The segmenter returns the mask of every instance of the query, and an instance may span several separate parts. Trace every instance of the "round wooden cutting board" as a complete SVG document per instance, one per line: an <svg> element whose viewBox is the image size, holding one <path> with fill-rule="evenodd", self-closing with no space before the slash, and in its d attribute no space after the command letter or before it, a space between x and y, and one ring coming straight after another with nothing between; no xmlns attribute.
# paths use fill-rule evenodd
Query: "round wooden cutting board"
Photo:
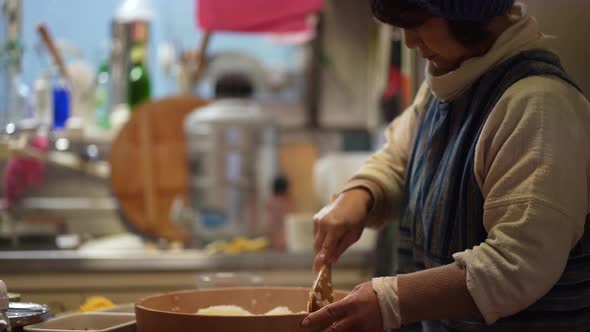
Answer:
<svg viewBox="0 0 590 332"><path fill-rule="evenodd" d="M184 118L195 109L205 106L208 102L191 96L178 96L145 103L139 106L133 113L130 119L121 130L113 142L109 159L111 170L110 182L114 196L118 199L123 219L136 231L157 239L162 238L172 241L186 241L189 235L185 230L170 221L170 208L175 198L180 197L187 201L189 180L183 124Z"/></svg>

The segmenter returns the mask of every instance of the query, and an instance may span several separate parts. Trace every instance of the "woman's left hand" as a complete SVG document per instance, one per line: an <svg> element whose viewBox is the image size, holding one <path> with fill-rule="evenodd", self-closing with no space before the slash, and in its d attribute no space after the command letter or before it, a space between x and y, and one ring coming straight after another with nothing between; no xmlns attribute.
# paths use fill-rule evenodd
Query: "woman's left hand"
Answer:
<svg viewBox="0 0 590 332"><path fill-rule="evenodd" d="M383 332L383 324L378 300L372 286L372 282L366 282L356 287L347 297L340 301L329 305L307 316L302 323L302 327L308 327L314 329L326 329L327 331L340 332L354 331L355 332Z"/></svg>

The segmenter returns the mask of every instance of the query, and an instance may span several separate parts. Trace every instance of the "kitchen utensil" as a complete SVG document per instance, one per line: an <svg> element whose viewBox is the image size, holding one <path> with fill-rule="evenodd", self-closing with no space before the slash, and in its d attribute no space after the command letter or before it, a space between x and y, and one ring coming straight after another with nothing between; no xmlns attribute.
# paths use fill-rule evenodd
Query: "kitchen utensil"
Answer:
<svg viewBox="0 0 590 332"><path fill-rule="evenodd" d="M301 327L301 323L306 316L305 309L309 289L303 288L266 288L238 288L194 290L175 292L148 297L139 301L136 306L136 315L138 332L181 332L194 330L212 332L242 331L247 332L294 332L315 331ZM277 307L285 306L297 314L270 316L216 316L194 315L198 310L219 305L237 305L256 315L261 315ZM343 299L348 293L339 291L334 294L336 299Z"/></svg>
<svg viewBox="0 0 590 332"><path fill-rule="evenodd" d="M200 80L203 73L208 65L207 52L213 32L205 30L201 38L198 49L194 50L190 50L183 52L180 58L180 64L181 66L178 78L181 92L184 93L190 93L192 85Z"/></svg>
<svg viewBox="0 0 590 332"><path fill-rule="evenodd" d="M200 238L209 241L237 236L258 235L264 231L264 204L270 195L269 190L276 172L276 146L275 131L271 116L255 102L245 98L222 98L187 116L184 126L187 143L188 160L190 175L190 207L195 210L194 227Z"/></svg>
<svg viewBox="0 0 590 332"><path fill-rule="evenodd" d="M13 331L17 332L22 331L25 326L45 321L51 317L51 311L49 307L45 305L41 305L32 303L11 302L9 305L8 316L10 320Z"/></svg>
<svg viewBox="0 0 590 332"><path fill-rule="evenodd" d="M64 80L69 81L69 76L65 66L65 64L61 55L47 27L44 23L38 24L37 30L43 41L47 47L54 61L58 68L59 72L61 76Z"/></svg>
<svg viewBox="0 0 590 332"><path fill-rule="evenodd" d="M318 310L334 301L332 288L331 265L329 264L324 264L321 268L309 294L308 302L307 307L309 312L313 312ZM330 195L330 203L334 202L337 196L335 195Z"/></svg>
<svg viewBox="0 0 590 332"><path fill-rule="evenodd" d="M207 103L203 100L189 96L177 96L146 103L139 106L130 119L121 130L113 142L109 160L111 171L110 181L114 195L118 199L124 219L133 230L149 236L176 241L186 240L188 234L179 227L170 222L170 209L175 198L180 197L187 201L189 180L187 167L186 146L183 127L183 122L186 115Z"/></svg>
<svg viewBox="0 0 590 332"><path fill-rule="evenodd" d="M209 46L212 33L210 30L205 31L201 40L197 56L195 66L196 64L195 70L193 74L192 81L198 81L202 73L205 69L206 65L206 53Z"/></svg>
<svg viewBox="0 0 590 332"><path fill-rule="evenodd" d="M318 274L317 278L314 283L311 292L309 293L307 307L308 312L314 312L320 309L329 304L334 302L334 299L332 287L331 266L330 264L323 265Z"/></svg>

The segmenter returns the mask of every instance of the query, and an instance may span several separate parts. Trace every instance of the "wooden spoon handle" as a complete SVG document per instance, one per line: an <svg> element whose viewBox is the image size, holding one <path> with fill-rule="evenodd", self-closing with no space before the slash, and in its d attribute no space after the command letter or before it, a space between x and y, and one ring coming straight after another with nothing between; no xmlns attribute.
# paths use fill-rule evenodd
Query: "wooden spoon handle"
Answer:
<svg viewBox="0 0 590 332"><path fill-rule="evenodd" d="M197 55L196 64L195 70L193 74L192 81L194 82L198 80L205 70L206 66L206 53L209 46L212 33L211 31L205 31L201 40Z"/></svg>
<svg viewBox="0 0 590 332"><path fill-rule="evenodd" d="M334 302L332 286L331 269L331 265L325 263L320 270L308 298L307 309L310 313L318 310L330 303Z"/></svg>
<svg viewBox="0 0 590 332"><path fill-rule="evenodd" d="M60 53L54 42L52 37L47 27L44 23L38 24L37 30L41 37L51 54L54 60L63 79L69 81L69 76L67 72L66 68Z"/></svg>

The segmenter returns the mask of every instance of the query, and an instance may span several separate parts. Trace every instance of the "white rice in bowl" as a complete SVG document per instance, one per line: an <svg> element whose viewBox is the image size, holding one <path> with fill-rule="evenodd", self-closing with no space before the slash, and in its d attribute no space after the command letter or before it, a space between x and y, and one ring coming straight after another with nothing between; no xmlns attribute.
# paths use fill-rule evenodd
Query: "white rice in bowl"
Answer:
<svg viewBox="0 0 590 332"><path fill-rule="evenodd" d="M223 316L253 316L253 314L239 306L233 305L220 305L218 306L212 306L204 309L200 309L195 313L198 315Z"/></svg>
<svg viewBox="0 0 590 332"><path fill-rule="evenodd" d="M200 309L195 313L198 315L223 316L253 316L255 315L241 307L236 305L220 305L218 306L213 306L202 309ZM275 308L264 314L264 315L268 316L285 315L294 314L288 307L280 306Z"/></svg>

